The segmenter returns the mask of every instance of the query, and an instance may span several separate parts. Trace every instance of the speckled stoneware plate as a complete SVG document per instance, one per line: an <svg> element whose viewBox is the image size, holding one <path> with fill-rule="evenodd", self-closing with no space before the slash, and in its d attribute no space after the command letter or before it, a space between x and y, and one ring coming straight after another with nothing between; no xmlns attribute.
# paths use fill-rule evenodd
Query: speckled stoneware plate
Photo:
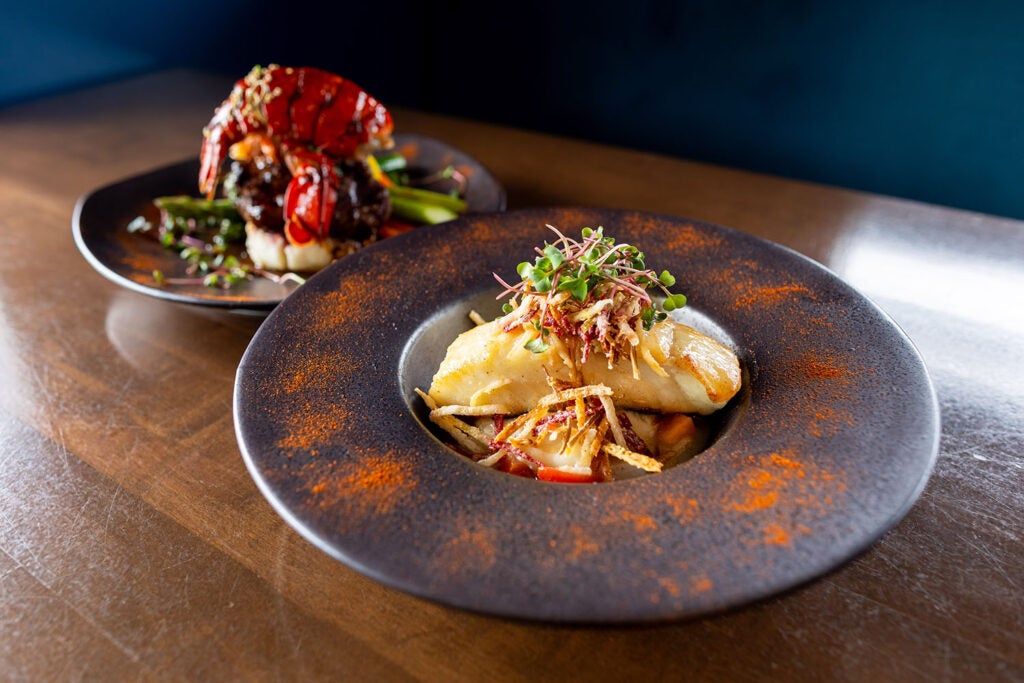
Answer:
<svg viewBox="0 0 1024 683"><path fill-rule="evenodd" d="M606 210L552 208L462 219L445 227L401 235L336 264L315 277L274 311L255 335L237 372L234 408L238 440L250 473L275 510L313 544L356 569L395 588L449 605L501 616L572 622L632 622L687 617L733 607L784 591L829 571L866 549L905 514L924 486L937 453L939 422L936 399L922 360L908 339L883 312L825 268L787 249L730 229L660 215ZM577 235L581 226L604 226L606 233L645 249L648 267L672 270L690 301L680 318L734 346L744 367L744 387L723 414L712 447L682 465L642 478L603 484L560 484L527 480L486 469L448 450L431 430L415 387L427 388L448 344L470 325L466 315L473 307L488 317L500 311L493 272L515 279L515 266L552 235L545 222Z"/></svg>
<svg viewBox="0 0 1024 683"><path fill-rule="evenodd" d="M127 233L127 226L132 219L148 210L154 197L180 194L197 195L198 159L194 158L138 175L98 189L80 198L74 210L72 228L77 246L89 263L104 277L131 290L169 301L233 309L270 310L295 290L293 282L277 283L262 277L226 290L199 285L157 286L153 277L153 270L162 270L167 277L186 277L185 264L178 256L144 235ZM407 158L410 168L423 175L453 165L469 178L465 198L470 212L480 213L504 211L506 203L505 189L479 161L440 140L413 134L395 134L396 149Z"/></svg>

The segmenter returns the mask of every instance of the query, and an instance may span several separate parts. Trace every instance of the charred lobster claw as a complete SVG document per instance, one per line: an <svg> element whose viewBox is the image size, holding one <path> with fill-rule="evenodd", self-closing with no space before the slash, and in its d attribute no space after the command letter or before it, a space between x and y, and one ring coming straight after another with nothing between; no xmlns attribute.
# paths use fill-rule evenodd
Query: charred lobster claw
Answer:
<svg viewBox="0 0 1024 683"><path fill-rule="evenodd" d="M358 156L376 148L391 146L392 119L385 107L356 84L332 73L312 68L294 68L271 65L265 68L256 67L236 83L227 99L219 106L203 132L204 138L200 157L199 190L212 199L220 180L221 168L230 148L253 134L268 138L279 148L293 176L285 197L286 238L295 245L327 237L337 196L339 177L334 169L335 162Z"/></svg>

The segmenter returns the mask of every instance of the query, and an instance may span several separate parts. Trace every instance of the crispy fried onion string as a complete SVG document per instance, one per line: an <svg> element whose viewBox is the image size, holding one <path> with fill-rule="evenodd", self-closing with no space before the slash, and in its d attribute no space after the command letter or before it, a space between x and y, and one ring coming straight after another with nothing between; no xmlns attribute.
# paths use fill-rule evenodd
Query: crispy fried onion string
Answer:
<svg viewBox="0 0 1024 683"><path fill-rule="evenodd" d="M416 389L430 411L429 419L453 438L458 446L479 457L478 464L494 467L507 455L533 467L540 465L540 460L529 452L541 447L545 440L557 439L561 453L576 452L579 466L589 467L600 451L648 472L660 472L663 466L658 460L630 449L612 399L612 389L599 384L557 390L541 399L535 408L512 419L498 419L494 435L490 436L481 428L460 418L478 418L510 415L509 407L499 404L471 406L457 405L438 406L435 400L425 392Z"/></svg>

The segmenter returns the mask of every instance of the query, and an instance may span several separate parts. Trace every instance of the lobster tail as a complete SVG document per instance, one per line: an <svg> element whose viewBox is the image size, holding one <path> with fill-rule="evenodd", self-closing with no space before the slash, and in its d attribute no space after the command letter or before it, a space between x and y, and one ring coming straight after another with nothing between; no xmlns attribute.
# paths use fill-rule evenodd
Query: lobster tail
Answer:
<svg viewBox="0 0 1024 683"><path fill-rule="evenodd" d="M337 188L340 183L332 158L324 155L301 150L286 151L285 160L294 175L286 190L284 201L285 235L290 243L298 245L306 244L313 239L319 239L327 236L337 200Z"/></svg>
<svg viewBox="0 0 1024 683"><path fill-rule="evenodd" d="M199 179L199 190L209 197L213 196L219 183L221 168L231 146L251 133L266 134L283 152L293 177L285 196L286 235L300 243L316 238L326 237L337 195L339 179L334 167L336 162L357 157L373 149L390 147L393 127L391 115L383 105L356 84L332 73L312 68L295 68L270 65L265 68L257 66L245 77L237 82L228 98L219 106L204 132Z"/></svg>

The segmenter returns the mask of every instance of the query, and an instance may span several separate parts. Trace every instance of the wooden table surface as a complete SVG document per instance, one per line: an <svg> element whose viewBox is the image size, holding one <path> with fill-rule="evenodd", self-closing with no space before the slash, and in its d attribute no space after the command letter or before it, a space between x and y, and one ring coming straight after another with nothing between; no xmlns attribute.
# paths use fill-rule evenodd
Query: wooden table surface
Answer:
<svg viewBox="0 0 1024 683"><path fill-rule="evenodd" d="M545 205L594 205L660 211L730 226L786 245L827 265L887 310L918 345L938 391L943 423L940 455L929 484L906 518L861 557L791 593L720 615L685 622L627 627L583 627L514 622L454 610L394 591L335 561L304 540L273 512L248 475L235 440L231 412L235 367L261 319L161 301L117 287L93 271L74 246L69 222L76 199L95 187L196 154L200 130L231 84L223 79L189 72L168 72L0 110L0 612L0 678L19 681L101 679L563 680L1023 680L1024 662L1024 223L409 111L396 111L398 129L443 138L484 161L508 187L510 208Z"/></svg>

